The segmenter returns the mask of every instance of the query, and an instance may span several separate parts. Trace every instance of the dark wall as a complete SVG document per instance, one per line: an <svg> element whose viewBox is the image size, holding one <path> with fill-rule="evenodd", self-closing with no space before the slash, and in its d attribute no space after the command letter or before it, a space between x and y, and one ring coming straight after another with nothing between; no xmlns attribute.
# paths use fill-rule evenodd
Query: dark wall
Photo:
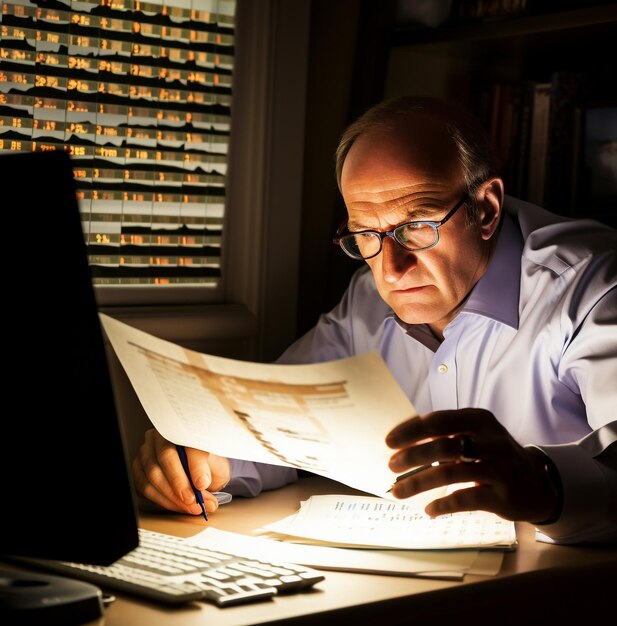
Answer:
<svg viewBox="0 0 617 626"><path fill-rule="evenodd" d="M369 0L312 0L311 39L309 56L303 200L301 232L297 329L299 336L312 327L321 313L330 310L339 300L353 271L360 266L347 257L330 241L346 212L336 184L334 169L334 155L340 135L347 124L383 97L390 39L393 33L395 2L391 0L376 2Z"/></svg>

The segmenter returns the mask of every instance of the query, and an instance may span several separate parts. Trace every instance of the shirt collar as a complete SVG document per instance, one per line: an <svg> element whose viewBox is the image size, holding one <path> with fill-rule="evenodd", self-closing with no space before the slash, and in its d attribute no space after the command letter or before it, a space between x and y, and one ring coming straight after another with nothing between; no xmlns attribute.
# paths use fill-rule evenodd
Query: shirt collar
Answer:
<svg viewBox="0 0 617 626"><path fill-rule="evenodd" d="M503 220L498 237L497 247L485 273L475 286L461 312L480 315L505 324L517 330L519 319L519 302L521 262L523 247L523 238L513 219L504 211ZM399 319L391 309L385 319L393 319L409 334L431 349L435 350L441 345L424 324L408 324Z"/></svg>
<svg viewBox="0 0 617 626"><path fill-rule="evenodd" d="M504 212L502 225L498 237L497 245L492 259L485 273L473 289L462 311L481 315L508 325L515 329L518 328L519 316L519 301L521 266L521 258L523 247L523 238L511 217Z"/></svg>

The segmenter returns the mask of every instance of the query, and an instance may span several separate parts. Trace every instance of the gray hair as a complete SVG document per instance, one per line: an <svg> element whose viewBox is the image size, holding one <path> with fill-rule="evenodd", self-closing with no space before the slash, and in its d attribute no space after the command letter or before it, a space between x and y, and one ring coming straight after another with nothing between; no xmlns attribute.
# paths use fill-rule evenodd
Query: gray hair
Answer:
<svg viewBox="0 0 617 626"><path fill-rule="evenodd" d="M418 114L428 116L441 122L453 142L462 171L471 205L468 210L468 220L472 223L476 220L475 201L475 193L480 184L490 177L497 174L497 160L493 145L482 123L468 111L454 103L434 98L417 96L404 96L383 101L372 107L348 126L342 135L335 153L335 168L337 184L341 192L341 178L343 166L348 153L356 139L363 134L374 129L394 129L400 121L410 116Z"/></svg>

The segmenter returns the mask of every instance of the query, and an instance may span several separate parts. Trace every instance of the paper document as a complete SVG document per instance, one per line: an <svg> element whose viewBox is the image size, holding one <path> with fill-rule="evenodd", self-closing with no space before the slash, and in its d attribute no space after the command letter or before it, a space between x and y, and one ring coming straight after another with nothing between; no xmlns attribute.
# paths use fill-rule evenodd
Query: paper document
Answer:
<svg viewBox="0 0 617 626"><path fill-rule="evenodd" d="M261 537L253 537L224 531L210 527L198 534L185 540L189 544L268 561L296 563L319 569L452 580L462 580L465 574L496 575L500 570L503 555L499 553L488 554L473 550L427 551L391 550L366 550L292 544Z"/></svg>
<svg viewBox="0 0 617 626"><path fill-rule="evenodd" d="M260 364L202 354L165 341L101 314L102 325L150 420L161 435L173 443L209 451L222 456L294 467L327 477L365 492L392 499L388 491L397 476L387 468L392 452L385 444L386 434L396 425L417 413L378 353L372 352L331 362L307 365Z"/></svg>
<svg viewBox="0 0 617 626"><path fill-rule="evenodd" d="M516 545L516 532L514 523L489 512L481 511L460 512L431 518L423 512L428 498L424 493L422 498L413 497L405 500L391 501L382 498L363 496L331 495L313 496L304 502L296 514L265 526L267 530L286 536L296 537L303 543L312 542L343 547L418 549L486 548L511 549Z"/></svg>

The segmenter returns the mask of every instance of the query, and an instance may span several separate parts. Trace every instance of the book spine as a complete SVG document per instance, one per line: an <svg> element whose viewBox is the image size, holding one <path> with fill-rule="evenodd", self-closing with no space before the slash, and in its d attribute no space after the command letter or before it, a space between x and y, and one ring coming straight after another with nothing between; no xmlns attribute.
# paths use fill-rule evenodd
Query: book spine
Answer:
<svg viewBox="0 0 617 626"><path fill-rule="evenodd" d="M516 139L516 160L514 164L514 195L519 198L526 199L527 195L528 175L528 163L531 139L531 127L533 103L533 99L536 83L532 81L525 81L522 86L521 91L519 122L519 126Z"/></svg>
<svg viewBox="0 0 617 626"><path fill-rule="evenodd" d="M573 166L574 154L576 147L576 128L575 111L580 102L586 99L588 88L587 82L583 74L565 72L555 72L551 77L551 96L549 122L549 137L547 170L546 175L545 207L560 213L570 213L573 205L575 196L573 189L576 170ZM572 181L572 185L563 184L567 181Z"/></svg>
<svg viewBox="0 0 617 626"><path fill-rule="evenodd" d="M544 203L544 192L546 173L547 151L549 131L550 93L552 83L537 83L535 87L532 107L531 130L529 152L527 198L529 202L541 205Z"/></svg>

